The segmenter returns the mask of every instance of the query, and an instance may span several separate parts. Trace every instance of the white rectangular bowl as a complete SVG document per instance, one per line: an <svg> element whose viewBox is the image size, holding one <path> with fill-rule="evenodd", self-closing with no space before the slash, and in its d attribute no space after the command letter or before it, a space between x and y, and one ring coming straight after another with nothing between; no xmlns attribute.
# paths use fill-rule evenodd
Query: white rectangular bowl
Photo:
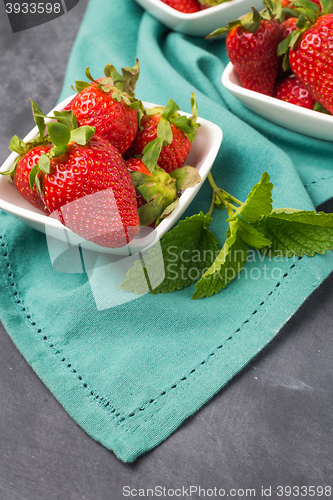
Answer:
<svg viewBox="0 0 333 500"><path fill-rule="evenodd" d="M333 141L333 116L304 108L251 90L245 89L241 84L238 76L232 64L230 62L225 69L222 76L222 84L239 100L250 109L262 117L272 122L285 128L311 137L329 141Z"/></svg>
<svg viewBox="0 0 333 500"><path fill-rule="evenodd" d="M8 176L0 175L0 208L7 212L31 227L63 242L78 245L85 249L103 253L122 255L130 255L146 249L155 244L178 220L199 191L211 168L221 145L223 133L220 127L202 118L197 118L200 125L185 164L195 166L201 177L201 181L193 187L186 189L180 197L179 203L175 210L154 229L147 234L147 228L142 228L137 236L127 245L121 248L106 248L82 239L55 219L47 216L31 205L20 195L15 186ZM12 152L0 169L0 171L8 170L18 155ZM74 96L71 96L53 109L48 115L53 115L53 110L61 111ZM29 141L36 137L38 130L35 126L23 141ZM145 102L144 106L148 109L157 105ZM180 112L188 117L189 114Z"/></svg>
<svg viewBox="0 0 333 500"><path fill-rule="evenodd" d="M160 0L136 0L138 4L146 10L163 24L172 30L185 34L198 37L205 37L216 29L227 25L228 21L231 21L251 11L252 5L258 9L262 9L263 5L262 0L232 0L213 7L208 8L199 12L188 14L177 11L164 3Z"/></svg>

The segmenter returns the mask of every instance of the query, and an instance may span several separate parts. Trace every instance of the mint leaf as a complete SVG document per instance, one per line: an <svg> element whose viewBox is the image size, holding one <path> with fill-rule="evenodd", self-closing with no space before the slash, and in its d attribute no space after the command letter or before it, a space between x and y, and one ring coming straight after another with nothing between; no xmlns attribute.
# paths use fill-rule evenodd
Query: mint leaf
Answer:
<svg viewBox="0 0 333 500"><path fill-rule="evenodd" d="M239 224L238 233L239 235L245 243L257 249L261 249L263 247L270 245L272 242L264 236L264 234L257 229L250 223L246 222L241 219L238 219L238 226Z"/></svg>
<svg viewBox="0 0 333 500"><path fill-rule="evenodd" d="M311 257L316 253L320 254L324 254L325 250L333 250L333 214L326 214L322 212L309 211L290 209L278 209L273 211L270 215L264 217L258 222L257 227L264 235L272 241L271 247L262 250L270 256L279 255L284 255L290 257L295 254L297 256L305 255Z"/></svg>
<svg viewBox="0 0 333 500"><path fill-rule="evenodd" d="M212 219L209 214L200 213L179 222L177 226L163 236L158 245L148 251L147 255L140 261L136 261L133 267L128 271L126 280L122 283L121 288L139 293L147 293L146 275L150 276L163 272L162 282L153 289L149 286L151 294L165 293L186 287L197 281L207 267L210 267L218 251L217 240L207 227ZM161 262L161 250L163 257L163 262Z"/></svg>
<svg viewBox="0 0 333 500"><path fill-rule="evenodd" d="M235 220L239 215L244 221L253 223L259 220L263 215L269 215L272 209L272 193L273 185L270 181L270 175L265 171L262 175L261 180L252 189L248 196L247 200L236 210L234 215L228 219L230 221Z"/></svg>
<svg viewBox="0 0 333 500"><path fill-rule="evenodd" d="M239 221L237 220L232 227L232 229L227 231L227 239L216 259L208 270L204 273L202 277L195 286L196 289L191 299L200 299L204 297L209 297L214 294L219 292L221 288L225 288L229 282L237 276L246 261L248 253L248 246L242 239L238 232L238 225Z"/></svg>

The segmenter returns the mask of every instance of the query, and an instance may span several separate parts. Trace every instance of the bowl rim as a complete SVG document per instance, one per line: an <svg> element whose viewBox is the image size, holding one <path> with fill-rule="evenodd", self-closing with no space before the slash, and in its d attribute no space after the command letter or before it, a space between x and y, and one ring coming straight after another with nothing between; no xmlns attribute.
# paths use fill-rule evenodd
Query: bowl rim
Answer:
<svg viewBox="0 0 333 500"><path fill-rule="evenodd" d="M220 4L194 13L185 13L178 11L166 4L160 0L143 0L142 4L143 3L148 3L166 13L180 20L186 21L198 19L208 17L214 16L218 11L222 11L231 4L233 5L236 3L246 3L247 0L227 0Z"/></svg>
<svg viewBox="0 0 333 500"><path fill-rule="evenodd" d="M255 101L268 104L273 107L294 112L296 114L319 121L323 123L332 123L333 116L324 113L301 107L291 103L248 89L244 88L241 83L237 84L232 81L232 77L236 77L239 81L239 78L233 65L230 61L223 72L221 80L223 85L233 94L249 98Z"/></svg>

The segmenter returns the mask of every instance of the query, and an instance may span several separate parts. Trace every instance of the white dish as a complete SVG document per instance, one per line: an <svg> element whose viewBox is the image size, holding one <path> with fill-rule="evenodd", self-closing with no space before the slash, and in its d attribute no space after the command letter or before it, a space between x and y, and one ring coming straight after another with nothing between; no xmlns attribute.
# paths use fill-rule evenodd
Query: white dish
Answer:
<svg viewBox="0 0 333 500"><path fill-rule="evenodd" d="M156 242L172 227L181 216L199 191L212 166L220 147L223 135L220 127L202 118L197 119L201 125L192 144L191 150L186 160L186 164L196 167L201 177L201 181L193 187L186 189L180 198L179 203L175 210L165 219L160 224L156 229L146 228L141 228L140 233L127 245L118 249L104 248L81 238L68 229L57 220L47 216L27 202L17 191L14 183L10 181L9 176L0 176L0 208L35 229L46 234L50 238L55 239L70 245L79 245L83 248L97 252L121 255L130 255L151 247ZM1 166L0 171L8 170L18 155L13 152ZM53 110L61 111L74 96L71 96L53 109L48 115L53 115ZM25 137L24 141L31 141L37 134L39 130L35 126L30 133ZM146 109L157 105L144 102ZM188 117L189 114L180 112Z"/></svg>
<svg viewBox="0 0 333 500"><path fill-rule="evenodd" d="M222 76L222 84L238 99L249 108L259 115L268 120L287 129L310 136L311 137L331 141L333 141L333 116L311 110L271 97L244 88L241 84L238 76L232 64L230 62L225 69Z"/></svg>
<svg viewBox="0 0 333 500"><path fill-rule="evenodd" d="M263 9L262 0L232 0L213 7L208 8L199 12L188 14L177 11L164 3L160 0L136 0L139 5L149 12L153 16L169 28L178 32L192 36L205 37L217 28L227 25L228 21L231 21L249 12L252 5L258 9Z"/></svg>

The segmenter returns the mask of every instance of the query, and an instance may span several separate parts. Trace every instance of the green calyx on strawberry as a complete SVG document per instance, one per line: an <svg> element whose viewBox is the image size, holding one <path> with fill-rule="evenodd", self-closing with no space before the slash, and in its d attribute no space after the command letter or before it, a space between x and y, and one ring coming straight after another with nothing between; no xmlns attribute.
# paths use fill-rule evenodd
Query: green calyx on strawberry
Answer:
<svg viewBox="0 0 333 500"><path fill-rule="evenodd" d="M280 56L284 55L284 69L290 68L290 65L288 57L290 49L294 49L300 37L305 31L316 23L319 17L332 13L333 13L333 0L321 0L320 4L321 6L321 11L318 5L310 0L295 0L291 2L295 13L298 17L296 24L296 29L289 34L278 46L277 54Z"/></svg>
<svg viewBox="0 0 333 500"><path fill-rule="evenodd" d="M9 143L9 149L19 155L13 163L11 167L8 171L1 172L2 175L9 175L14 179L15 172L19 161L21 157L37 146L42 145L46 145L51 142L49 136L45 134L46 129L46 125L43 117L40 116L41 111L37 104L30 99L32 107L32 111L35 122L38 128L38 135L31 141L25 142L17 137L19 136L16 135L12 137Z"/></svg>
<svg viewBox="0 0 333 500"><path fill-rule="evenodd" d="M137 81L139 77L139 60L136 58L136 64L132 67L128 67L122 68L122 74L120 74L112 64L107 64L104 69L104 77L95 80L91 75L89 68L86 68L85 74L89 82L81 81L75 81L75 87L72 86L73 90L76 90L78 93L92 85L96 85L101 90L107 94L111 94L113 99L118 102L122 101L132 109L141 111L139 112L143 114L145 113L142 102L136 98L134 92Z"/></svg>
<svg viewBox="0 0 333 500"><path fill-rule="evenodd" d="M144 201L139 203L138 212L141 226L146 226L154 224L155 227L177 207L180 195L186 188L191 187L200 182L201 178L195 167L185 166L175 170L169 174L163 169L156 165L152 174L146 169L141 159L131 159L126 161L126 166L130 171L134 187Z"/></svg>
<svg viewBox="0 0 333 500"><path fill-rule="evenodd" d="M40 172L50 173L51 165L51 159L59 157L65 154L70 142L74 142L81 145L87 144L93 136L96 128L87 126L78 127L77 121L72 111L68 110L54 112L54 118L58 121L51 121L45 124L45 118L49 118L43 113L36 103L31 100L34 119L39 129L39 134L35 141L32 143L32 147L46 142L53 145L48 152L41 155L38 162L31 170L29 176L31 192L35 185L40 196L42 191L39 179ZM44 135L47 128L47 136Z"/></svg>
<svg viewBox="0 0 333 500"><path fill-rule="evenodd" d="M281 4L279 0L262 0L265 8L259 12L255 7L251 7L252 12L250 12L236 20L229 21L225 27L218 28L205 37L208 39L221 35L228 33L235 27L242 27L246 31L253 34L256 34L263 20L269 21L274 19L276 20L280 20L282 16L282 9Z"/></svg>
<svg viewBox="0 0 333 500"><path fill-rule="evenodd" d="M133 155L139 155L143 154L143 162L149 171L153 172L157 164L169 173L173 170L182 166L185 160L200 124L197 123L198 113L195 93L192 92L191 103L192 115L188 117L179 114L179 107L171 98L163 109L163 107L152 108L146 111L146 115L142 121L142 127L133 143L132 152ZM147 141L145 137L146 133L145 124L150 130L149 134L153 134L156 137Z"/></svg>

